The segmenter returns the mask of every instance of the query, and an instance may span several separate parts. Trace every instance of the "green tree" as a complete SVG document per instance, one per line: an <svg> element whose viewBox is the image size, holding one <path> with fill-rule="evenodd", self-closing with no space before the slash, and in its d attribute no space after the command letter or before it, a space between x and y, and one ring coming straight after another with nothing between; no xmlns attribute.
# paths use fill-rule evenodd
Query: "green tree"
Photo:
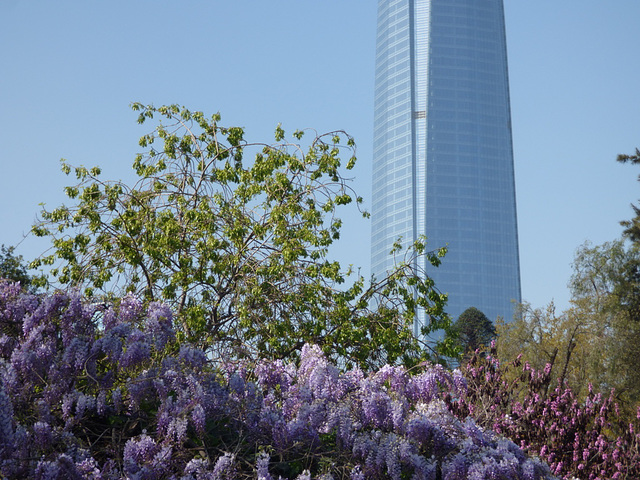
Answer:
<svg viewBox="0 0 640 480"><path fill-rule="evenodd" d="M552 304L543 309L536 309L526 304L522 305L520 313L512 323L498 323L498 352L502 362L514 360L519 354L536 369L542 370L548 362L552 367L551 376L565 382L581 399L587 394L589 383L597 391L608 395L611 389L615 389L616 398L628 415L635 414L635 405L640 402L640 330L621 298L628 295L626 269L640 259L640 254L635 247L620 240L595 246L586 243L577 250L573 265L574 272L570 282L572 295L570 308L558 314Z"/></svg>
<svg viewBox="0 0 640 480"><path fill-rule="evenodd" d="M411 326L418 311L425 311L428 321L423 333L451 326L444 310L446 296L439 293L431 279L415 267L417 257L426 257L428 264L437 266L446 250L426 251L424 241L418 241L404 252L396 245L397 267L384 278L367 281L359 275L347 286L349 272L328 258L328 247L339 238L341 223L336 210L352 202L359 205L363 200L353 192L342 172L341 155L348 151L347 171L355 165L355 144L343 131L313 136L305 148L301 145L305 132L295 131L293 143L285 141L285 132L277 126L274 145L246 143L242 127L221 127L219 114L210 117L174 105L156 108L133 103L140 124L159 117L155 130L139 139L144 151L132 163L139 181L134 185L100 180L100 169L62 165L65 174L74 173L79 183L65 189L73 204L42 212L42 220L32 228L35 235L52 237L53 252L34 261L33 266L52 265L49 281L64 286L82 287L87 295L118 297L129 291L148 300L170 303L182 329L181 335L224 358L286 357L295 353L307 342L318 344L330 356L369 368L388 362L416 363L426 356L425 347L412 335ZM447 355L453 345L442 343L432 348Z"/></svg>
<svg viewBox="0 0 640 480"><path fill-rule="evenodd" d="M507 323L502 321L497 322L497 351L502 362L514 361L519 355L535 369L542 371L548 363L552 366L550 374L552 378L567 382L580 398L587 393L589 381L594 382L594 373L600 374L599 366L604 357L603 351L594 345L600 337L597 333L603 330L601 325L592 317L585 317L572 308L558 314L553 302L544 308L535 308L525 303L519 306L519 311L512 322Z"/></svg>
<svg viewBox="0 0 640 480"><path fill-rule="evenodd" d="M11 246L7 247L3 244L0 248L0 279L7 279L16 282L20 282L21 286L29 291L31 287L32 280L30 275L28 274L26 265L21 255L14 255L15 247Z"/></svg>
<svg viewBox="0 0 640 480"><path fill-rule="evenodd" d="M574 274L571 280L572 300L576 314L597 324L598 328L594 330L595 338L593 343L596 352L602 352L605 356L597 366L599 376L594 374L592 382L597 382L602 389L615 388L619 399L632 409L640 400L640 325L637 314L638 286L636 279L637 267L640 263L640 251L637 243L627 244L623 239L593 247L587 243L578 250L574 264Z"/></svg>
<svg viewBox="0 0 640 480"><path fill-rule="evenodd" d="M491 341L496 338L496 331L492 322L487 318L485 314L475 307L468 307L457 319L454 324L454 329L458 335L458 339L463 355L467 356L479 349L490 345Z"/></svg>
<svg viewBox="0 0 640 480"><path fill-rule="evenodd" d="M640 403L640 208L632 205L636 217L620 223L625 227L622 239L596 246L586 243L577 250L573 264L573 273L570 283L572 296L570 309L557 315L552 304L546 309L534 309L525 304L519 319L509 324L498 324L498 350L501 360L513 360L519 353L536 368L543 368L545 363L553 364L552 375L564 381L583 398L590 383L598 391L607 394L614 388L616 398L629 417L636 415L636 405ZM617 161L624 163L640 164L640 150L636 149L635 155L619 155Z"/></svg>

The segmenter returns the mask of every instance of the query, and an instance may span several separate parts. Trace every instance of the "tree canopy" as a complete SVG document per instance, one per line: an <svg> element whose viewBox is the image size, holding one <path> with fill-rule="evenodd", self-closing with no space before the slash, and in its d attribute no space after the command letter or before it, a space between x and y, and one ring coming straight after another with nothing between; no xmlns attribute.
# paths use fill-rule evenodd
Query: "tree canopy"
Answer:
<svg viewBox="0 0 640 480"><path fill-rule="evenodd" d="M520 313L512 323L498 323L498 352L502 361L513 360L519 355L534 368L541 370L549 363L551 375L570 387L581 400L590 389L607 394L614 388L616 400L630 418L636 415L636 406L640 401L640 327L630 314L622 298L627 295L625 271L629 264L633 264L640 260L640 253L634 246L626 244L622 239L596 246L586 243L577 250L573 265L574 271L570 284L572 295L570 309L558 313L552 303L545 308L534 308L527 304L522 304Z"/></svg>
<svg viewBox="0 0 640 480"><path fill-rule="evenodd" d="M637 307L640 301L638 297L637 269L640 264L640 251L636 242L629 244L621 240L593 247L588 244L578 251L574 267L576 272L572 279L571 285L574 299L574 308L582 318L589 319L599 327L593 347L605 355L597 370L602 375L598 380L609 388L615 388L619 395L631 408L640 402L640 320Z"/></svg>
<svg viewBox="0 0 640 480"><path fill-rule="evenodd" d="M286 141L284 129L276 127L274 144L247 143L242 128L221 126L219 113L207 118L203 113L172 105L157 108L136 103L132 105L140 124L159 119L154 130L139 140L144 150L132 164L138 179L134 185L100 179L100 168L72 167L63 159L63 172L75 175L79 183L64 189L73 204L43 211L41 221L32 228L35 235L52 237L53 252L34 261L33 266L52 265L49 278L40 278L40 282L83 288L86 295L108 300L131 292L149 301L161 300L171 307L180 326L180 335L200 346L215 347L221 357L283 358L296 353L307 341L321 346L328 355L368 367L391 362L415 363L426 356L425 345L413 336L410 328L419 309L427 312L423 332L450 327L444 309L447 296L438 292L431 278L417 268L417 257L425 256L429 265L438 266L446 250L428 251L422 239L403 252L398 245L394 252L398 259L396 268L385 277L367 282L362 276L349 279L349 272L328 257L328 247L340 237L339 209L351 203L362 204L343 174L356 164L354 140L345 133L312 134L306 145L301 144L310 132L294 131L292 141ZM431 351L451 352L452 344L442 343ZM341 156L349 156L344 168Z"/></svg>

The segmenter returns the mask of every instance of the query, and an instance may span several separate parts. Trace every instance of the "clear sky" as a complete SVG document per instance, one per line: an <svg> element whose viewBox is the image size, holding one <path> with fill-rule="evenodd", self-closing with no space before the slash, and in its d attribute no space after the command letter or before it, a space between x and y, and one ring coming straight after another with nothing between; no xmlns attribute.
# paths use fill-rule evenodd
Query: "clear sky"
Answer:
<svg viewBox="0 0 640 480"><path fill-rule="evenodd" d="M344 128L356 138L359 160L353 185L367 200L370 195L376 7L375 0L132 1L0 0L0 244L17 245L28 231L43 202L52 208L64 201L62 188L71 182L59 170L60 157L75 165L102 165L105 178L130 178L138 138L150 128L138 126L128 104L134 101L157 104L177 103L206 113L221 112L223 124L245 126L247 140L268 142L278 122L288 131L310 127L321 132ZM597 244L620 237L619 221L633 216L629 205L639 197L636 166L616 164L615 156L640 146L640 0L536 0L505 0L517 193L523 299L538 307L554 299L559 309L568 306L569 293L566 286L575 249L588 240ZM359 266L368 275L370 224L352 211L335 254L341 261ZM48 245L29 237L20 244L17 252L31 259Z"/></svg>

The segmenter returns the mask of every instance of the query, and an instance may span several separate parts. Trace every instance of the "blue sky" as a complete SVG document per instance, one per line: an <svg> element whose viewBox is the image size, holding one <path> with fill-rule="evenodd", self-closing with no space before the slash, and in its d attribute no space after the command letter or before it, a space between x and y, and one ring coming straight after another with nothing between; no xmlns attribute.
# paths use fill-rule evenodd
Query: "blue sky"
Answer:
<svg viewBox="0 0 640 480"><path fill-rule="evenodd" d="M149 129L137 125L128 105L134 101L157 104L177 103L209 113L221 111L223 124L245 126L249 141L269 141L279 121L287 131L310 127L322 132L343 128L355 137L359 149L354 186L368 200L370 193L376 2L372 0L180 1L76 1L0 0L0 244L17 245L33 222L42 201L52 208L64 201L62 188L69 183L59 169L59 159L65 157L71 164L102 165L105 178L130 178L132 158L139 150L137 139ZM568 306L569 293L566 287L575 249L587 240L597 244L620 237L619 221L633 216L629 205L638 198L637 167L616 164L615 156L640 146L640 3L636 0L536 0L505 0L516 174L523 299L539 307L554 299L559 309ZM334 254L343 262L361 266L363 274L369 271L369 223L354 212L344 217L346 226ZM30 259L48 247L41 241L27 237L17 251Z"/></svg>

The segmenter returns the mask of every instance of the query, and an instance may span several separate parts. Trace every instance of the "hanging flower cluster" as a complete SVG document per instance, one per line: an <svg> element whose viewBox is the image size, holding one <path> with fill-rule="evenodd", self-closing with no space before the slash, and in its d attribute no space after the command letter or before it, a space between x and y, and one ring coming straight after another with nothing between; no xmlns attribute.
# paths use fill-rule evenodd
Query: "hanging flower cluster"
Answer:
<svg viewBox="0 0 640 480"><path fill-rule="evenodd" d="M16 284L0 282L0 477L50 479L169 479L192 480L250 478L262 480L328 478L369 479L553 479L545 463L527 456L512 442L478 426L472 419L454 416L444 400L448 398L465 399L467 384L460 372L450 372L437 365L423 365L418 373L390 365L367 375L356 368L343 372L329 362L316 346L305 345L299 364L265 360L255 365L213 365L202 351L175 339L171 310L160 304L143 305L133 297L122 298L116 306L90 305L74 292L35 297L22 291Z"/></svg>

